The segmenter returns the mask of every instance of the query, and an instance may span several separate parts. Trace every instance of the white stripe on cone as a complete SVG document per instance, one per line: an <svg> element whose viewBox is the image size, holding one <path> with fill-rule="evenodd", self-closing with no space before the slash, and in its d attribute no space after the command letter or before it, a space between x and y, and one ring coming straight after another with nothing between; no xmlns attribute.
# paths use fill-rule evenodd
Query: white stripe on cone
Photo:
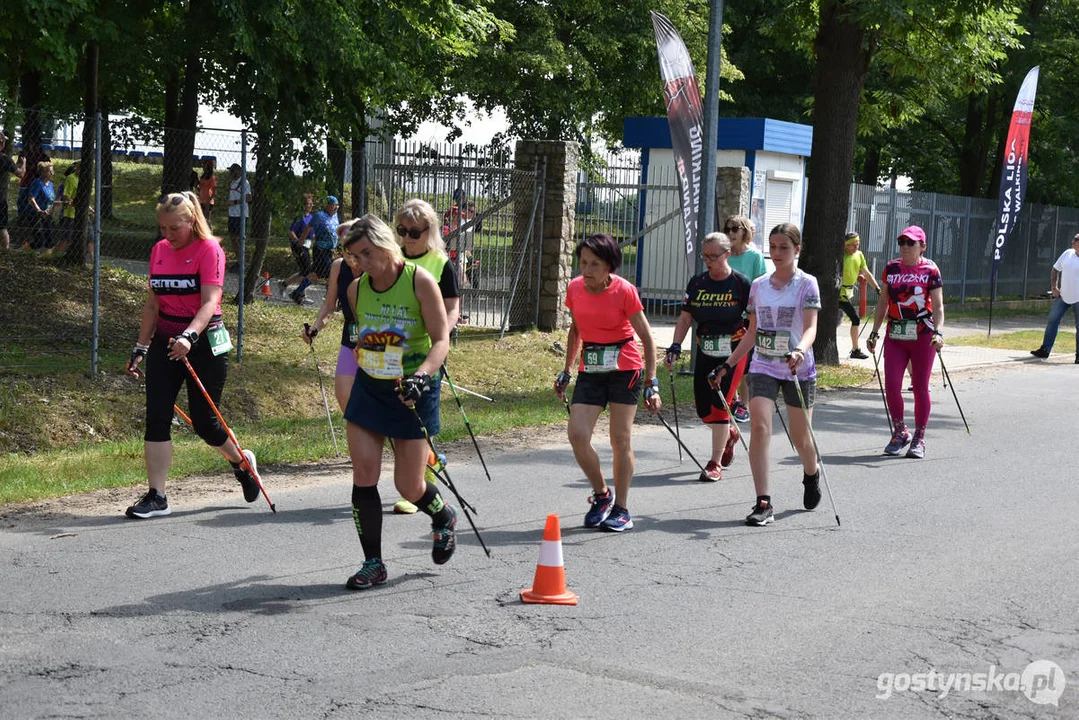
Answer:
<svg viewBox="0 0 1079 720"><path fill-rule="evenodd" d="M540 555L538 565L552 567L563 567L562 545L560 541L554 541L544 540L541 542Z"/></svg>

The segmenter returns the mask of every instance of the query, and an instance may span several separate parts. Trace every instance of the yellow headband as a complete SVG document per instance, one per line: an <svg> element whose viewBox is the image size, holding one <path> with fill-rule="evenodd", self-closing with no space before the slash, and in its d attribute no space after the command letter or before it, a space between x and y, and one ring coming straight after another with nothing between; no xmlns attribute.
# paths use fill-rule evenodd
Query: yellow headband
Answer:
<svg viewBox="0 0 1079 720"><path fill-rule="evenodd" d="M847 238L845 241L845 245L848 244L861 241L859 236L853 236L855 237Z"/></svg>

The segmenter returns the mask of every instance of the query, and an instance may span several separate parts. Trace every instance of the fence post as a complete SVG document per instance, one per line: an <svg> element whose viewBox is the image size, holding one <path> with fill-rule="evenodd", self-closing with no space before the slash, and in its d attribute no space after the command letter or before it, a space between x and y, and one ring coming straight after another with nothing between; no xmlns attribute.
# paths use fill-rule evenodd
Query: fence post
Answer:
<svg viewBox="0 0 1079 720"><path fill-rule="evenodd" d="M237 362L242 364L245 299L245 269L247 208L245 188L247 181L247 132L245 128L241 132L241 173L239 186L240 200L240 222L238 272L238 290L237 299L238 303L237 352Z"/></svg>
<svg viewBox="0 0 1079 720"><path fill-rule="evenodd" d="M98 374L100 330L100 293L101 271L101 240L100 236L101 222L101 135L102 119L101 112L96 112L94 119L95 126L94 199L93 243L94 249L93 274L92 321L92 340L91 377L96 380Z"/></svg>
<svg viewBox="0 0 1079 720"><path fill-rule="evenodd" d="M538 187L539 201L537 212L540 219L539 232L535 234L537 238L535 259L536 265L536 276L535 293L533 298L535 310L534 317L534 324L538 329L540 322L540 295L542 291L543 254L544 250L543 243L543 230L546 207L546 188L545 184L547 159L545 155L542 159L542 170L538 171L535 177L535 181Z"/></svg>
<svg viewBox="0 0 1079 720"><path fill-rule="evenodd" d="M898 235L898 219L897 215L898 207L898 196L897 189L894 182L893 183L890 195L891 204L890 213L890 228L889 237L894 240Z"/></svg>
<svg viewBox="0 0 1079 720"><path fill-rule="evenodd" d="M960 295L960 304L965 304L967 285L968 259L970 251L972 216L972 198L967 196L965 214L963 252Z"/></svg>

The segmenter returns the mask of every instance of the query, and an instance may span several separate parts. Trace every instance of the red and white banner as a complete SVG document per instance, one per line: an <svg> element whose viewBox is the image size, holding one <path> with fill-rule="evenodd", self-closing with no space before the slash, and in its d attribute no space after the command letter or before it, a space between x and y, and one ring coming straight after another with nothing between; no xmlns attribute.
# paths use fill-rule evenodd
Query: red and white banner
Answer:
<svg viewBox="0 0 1079 720"><path fill-rule="evenodd" d="M995 288L996 278L1008 239L1017 222L1022 206L1027 183L1028 163L1028 150L1031 122L1035 99L1039 70L1037 66L1028 72L1021 86L1014 106L1004 151L996 229L994 240L992 274L992 284Z"/></svg>
<svg viewBox="0 0 1079 720"><path fill-rule="evenodd" d="M703 108L699 87L690 56L679 33L667 18L655 12L651 12L655 32L674 157L680 185L680 200L684 223L687 264L691 271L695 267L693 258L698 229L703 153Z"/></svg>

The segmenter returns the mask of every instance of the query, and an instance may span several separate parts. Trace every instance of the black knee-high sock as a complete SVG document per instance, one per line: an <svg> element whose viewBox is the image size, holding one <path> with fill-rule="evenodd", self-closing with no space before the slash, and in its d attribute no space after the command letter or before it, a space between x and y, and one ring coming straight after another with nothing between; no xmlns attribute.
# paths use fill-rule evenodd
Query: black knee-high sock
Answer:
<svg viewBox="0 0 1079 720"><path fill-rule="evenodd" d="M352 492L353 518L363 551L366 559L381 558L382 509L380 496L377 485L369 487L360 487L353 485Z"/></svg>
<svg viewBox="0 0 1079 720"><path fill-rule="evenodd" d="M436 527L445 527L450 521L451 517L441 496L437 487L432 483L425 483L425 490L424 494L416 503L420 510L432 518L432 525Z"/></svg>

